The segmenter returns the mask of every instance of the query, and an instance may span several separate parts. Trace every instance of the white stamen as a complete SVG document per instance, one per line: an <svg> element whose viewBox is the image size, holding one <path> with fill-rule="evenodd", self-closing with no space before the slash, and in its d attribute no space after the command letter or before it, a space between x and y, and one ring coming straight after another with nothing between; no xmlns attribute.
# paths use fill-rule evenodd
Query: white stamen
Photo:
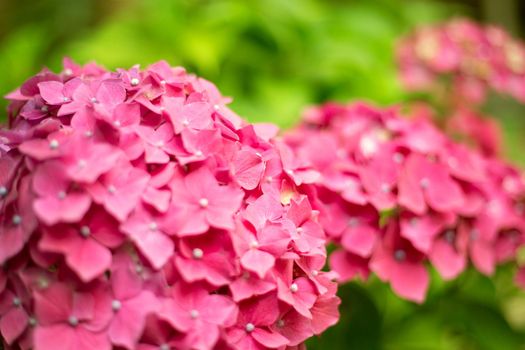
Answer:
<svg viewBox="0 0 525 350"><path fill-rule="evenodd" d="M199 199L199 204L202 208L206 208L209 204L209 202L207 198L203 198Z"/></svg>
<svg viewBox="0 0 525 350"><path fill-rule="evenodd" d="M15 215L17 214L13 215L12 220L13 225L18 226L22 221L22 219L20 215Z"/></svg>
<svg viewBox="0 0 525 350"><path fill-rule="evenodd" d="M162 85L166 85L166 81L165 80L161 80L160 83Z"/></svg>
<svg viewBox="0 0 525 350"><path fill-rule="evenodd" d="M67 195L65 191L60 191L57 196L58 196L58 199L62 200L66 198Z"/></svg>
<svg viewBox="0 0 525 350"><path fill-rule="evenodd" d="M166 344L162 344L161 346L160 344L159 350L168 350L172 349L170 347L170 345Z"/></svg>
<svg viewBox="0 0 525 350"><path fill-rule="evenodd" d="M83 169L87 164L88 163L84 160L82 159L78 161L77 166L79 169Z"/></svg>
<svg viewBox="0 0 525 350"><path fill-rule="evenodd" d="M409 222L411 226L417 226L419 223L419 219L415 217L411 218Z"/></svg>
<svg viewBox="0 0 525 350"><path fill-rule="evenodd" d="M190 317L193 319L197 319L199 316L199 311L194 309L193 308L190 312Z"/></svg>
<svg viewBox="0 0 525 350"><path fill-rule="evenodd" d="M296 283L292 283L290 287L290 291L293 293L297 292L299 288L297 284Z"/></svg>
<svg viewBox="0 0 525 350"><path fill-rule="evenodd" d="M59 142L55 139L51 139L53 140L50 140L49 144L49 148L53 150L57 149L59 146Z"/></svg>
<svg viewBox="0 0 525 350"><path fill-rule="evenodd" d="M90 236L91 232L89 227L85 225L80 228L80 233L83 237L87 237L86 238Z"/></svg>
<svg viewBox="0 0 525 350"><path fill-rule="evenodd" d="M0 186L0 197L5 197L7 195L8 191L8 189L4 186Z"/></svg>
<svg viewBox="0 0 525 350"><path fill-rule="evenodd" d="M385 183L381 184L381 191L384 193L389 193L391 189L390 185Z"/></svg>
<svg viewBox="0 0 525 350"><path fill-rule="evenodd" d="M160 148L165 146L165 142L161 140L162 141L158 141L155 145L156 147Z"/></svg>
<svg viewBox="0 0 525 350"><path fill-rule="evenodd" d="M354 228L358 226L360 223L360 222L359 218L353 217L351 218L350 218L348 222L349 226Z"/></svg>
<svg viewBox="0 0 525 350"><path fill-rule="evenodd" d="M312 270L311 273L313 276L318 276L319 272L320 271L314 270Z"/></svg>
<svg viewBox="0 0 525 350"><path fill-rule="evenodd" d="M399 262L401 262L405 260L406 258L406 253L404 250L400 249L399 249L394 252L394 259Z"/></svg>
<svg viewBox="0 0 525 350"><path fill-rule="evenodd" d="M120 310L122 306L122 303L118 300L113 300L111 304L112 310L115 311L115 312Z"/></svg>
<svg viewBox="0 0 525 350"><path fill-rule="evenodd" d="M130 80L130 84L133 86L137 86L139 83L140 82L138 78L133 78Z"/></svg>
<svg viewBox="0 0 525 350"><path fill-rule="evenodd" d="M149 230L154 231L156 231L158 228L158 224L156 222L152 222L148 225L149 229Z"/></svg>
<svg viewBox="0 0 525 350"><path fill-rule="evenodd" d="M395 154L394 152L393 158L394 162L400 164L404 161L404 155L402 153L396 152Z"/></svg>
<svg viewBox="0 0 525 350"><path fill-rule="evenodd" d="M285 324L285 321L281 319L279 319L276 324L278 328L283 328Z"/></svg>
<svg viewBox="0 0 525 350"><path fill-rule="evenodd" d="M21 301L20 298L16 297L14 297L12 302L15 307L17 307L21 305Z"/></svg>
<svg viewBox="0 0 525 350"><path fill-rule="evenodd" d="M199 150L195 152L194 155L198 157L202 157L203 156L203 152Z"/></svg>
<svg viewBox="0 0 525 350"><path fill-rule="evenodd" d="M284 170L286 171L284 172L290 176L292 176L294 173L294 171L290 169L286 169L288 170Z"/></svg>
<svg viewBox="0 0 525 350"><path fill-rule="evenodd" d="M116 188L112 185L111 185L107 187L107 189L110 194L114 194L116 192Z"/></svg>
<svg viewBox="0 0 525 350"><path fill-rule="evenodd" d="M79 322L78 318L74 316L70 316L68 320L68 324L69 322L70 326L75 327L77 326Z"/></svg>
<svg viewBox="0 0 525 350"><path fill-rule="evenodd" d="M258 241L254 240L252 241L251 241L249 245L251 249L252 248L258 248L259 244Z"/></svg>
<svg viewBox="0 0 525 350"><path fill-rule="evenodd" d="M35 327L37 325L37 321L36 318L32 317L30 317L29 320L29 324L31 327Z"/></svg>
<svg viewBox="0 0 525 350"><path fill-rule="evenodd" d="M118 128L121 127L121 122L117 120L115 121L114 121L113 125Z"/></svg>
<svg viewBox="0 0 525 350"><path fill-rule="evenodd" d="M98 101L95 97L91 97L93 98L90 98L90 102L93 103L98 103Z"/></svg>
<svg viewBox="0 0 525 350"><path fill-rule="evenodd" d="M255 155L259 157L262 157L262 154L260 152L256 152Z"/></svg>
<svg viewBox="0 0 525 350"><path fill-rule="evenodd" d="M64 71L64 74L69 76L70 75L74 74L73 73L72 69L68 68L67 67Z"/></svg>
<svg viewBox="0 0 525 350"><path fill-rule="evenodd" d="M250 333L254 331L255 327L252 323L247 323L245 327L246 332Z"/></svg>
<svg viewBox="0 0 525 350"><path fill-rule="evenodd" d="M250 277L250 273L246 271L244 272L243 273L242 278L246 280L248 280Z"/></svg>
<svg viewBox="0 0 525 350"><path fill-rule="evenodd" d="M265 179L265 181L269 183L273 181L273 177L271 176L267 176Z"/></svg>
<svg viewBox="0 0 525 350"><path fill-rule="evenodd" d="M70 98L66 96L63 97L63 102L69 102L70 100Z"/></svg>
<svg viewBox="0 0 525 350"><path fill-rule="evenodd" d="M204 252L199 248L195 248L194 250L193 248L192 255L194 259L201 259L203 256Z"/></svg>
<svg viewBox="0 0 525 350"><path fill-rule="evenodd" d="M182 125L187 127L188 125L189 127L189 123L190 124L188 120L184 120L182 123Z"/></svg>
<svg viewBox="0 0 525 350"><path fill-rule="evenodd" d="M456 235L454 230L450 229L448 229L444 234L444 236L445 240L449 243L453 243L455 239L455 235Z"/></svg>
<svg viewBox="0 0 525 350"><path fill-rule="evenodd" d="M297 227L296 230L297 233L300 234L305 230L301 227Z"/></svg>
<svg viewBox="0 0 525 350"><path fill-rule="evenodd" d="M220 108L221 107L217 104L214 104L213 108L216 110L219 110Z"/></svg>
<svg viewBox="0 0 525 350"><path fill-rule="evenodd" d="M84 134L85 136L85 137L89 138L93 136L93 132L89 130L87 132L86 130Z"/></svg>
<svg viewBox="0 0 525 350"><path fill-rule="evenodd" d="M429 180L426 178L424 178L420 180L420 185L423 189L427 189L429 186Z"/></svg>
<svg viewBox="0 0 525 350"><path fill-rule="evenodd" d="M40 108L41 112L46 113L47 113L49 109L47 105L44 105Z"/></svg>

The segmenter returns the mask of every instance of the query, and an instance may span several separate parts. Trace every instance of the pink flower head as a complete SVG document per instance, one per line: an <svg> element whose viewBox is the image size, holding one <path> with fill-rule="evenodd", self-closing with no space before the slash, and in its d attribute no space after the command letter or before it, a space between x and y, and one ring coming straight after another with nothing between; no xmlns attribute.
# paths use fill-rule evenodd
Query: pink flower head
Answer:
<svg viewBox="0 0 525 350"><path fill-rule="evenodd" d="M523 200L525 194L523 177L517 169L453 141L421 115L411 119L403 118L395 108L381 109L361 103L346 105L331 104L310 108L306 113L304 122L285 136L284 141L299 160L320 172L321 177L306 188L313 208L319 212L319 222L332 240L339 246L330 257L330 264L341 282L357 277L365 279L373 272L392 285L394 292L404 298L422 303L430 282L426 266L429 261L445 279L454 278L466 268L469 260L478 271L488 275L493 273L498 263L515 261L517 251L523 244L524 231ZM326 163L318 154L318 148L330 150ZM446 62L434 62L435 69L449 69ZM450 40L445 37L440 45L450 45ZM450 51L451 65L455 59Z"/></svg>
<svg viewBox="0 0 525 350"><path fill-rule="evenodd" d="M319 213L310 201L313 181L319 173L293 154L292 149L276 139L278 127L268 124L251 125L235 114L213 84L162 61L142 70L137 66L110 72L92 63L81 67L66 59L64 72L57 74L44 70L10 95L9 128L0 132L0 265L0 334L10 348L45 350L56 349L78 350L119 348L131 350L198 349L281 349L289 343L300 344L335 323L338 300L328 281L334 274L322 271L326 261L326 239ZM307 319L307 331L287 331L286 336L271 328L279 318L294 310Z"/></svg>

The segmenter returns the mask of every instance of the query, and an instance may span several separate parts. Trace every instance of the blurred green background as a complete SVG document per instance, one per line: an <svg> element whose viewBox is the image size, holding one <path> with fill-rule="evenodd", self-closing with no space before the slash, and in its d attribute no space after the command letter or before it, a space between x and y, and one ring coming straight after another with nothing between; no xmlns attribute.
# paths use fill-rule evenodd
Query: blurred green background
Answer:
<svg viewBox="0 0 525 350"><path fill-rule="evenodd" d="M331 100L346 101L359 98L382 104L399 103L410 99L398 82L393 54L396 39L419 24L445 20L455 16L467 16L483 21L502 24L514 35L523 34L524 0L411 1L407 0L250 0L183 1L157 0L0 0L0 92L4 95L45 66L59 71L63 55L82 63L93 60L109 68L126 67L139 63L143 66L161 59L180 65L214 82L224 94L234 97L233 109L251 121L272 121L284 127L293 125L305 105ZM341 323L319 338L309 342L309 349L405 350L460 349L502 350L525 349L525 294L513 288L511 267L503 267L492 280L470 271L453 283L445 283L434 277L428 301L422 307L397 299L388 287L374 279L366 283L353 283L341 288L343 300ZM497 99L487 108L501 119L506 133L506 155L515 161L525 165L524 148L525 120L523 107L504 99ZM6 104L3 100L0 106L3 110Z"/></svg>

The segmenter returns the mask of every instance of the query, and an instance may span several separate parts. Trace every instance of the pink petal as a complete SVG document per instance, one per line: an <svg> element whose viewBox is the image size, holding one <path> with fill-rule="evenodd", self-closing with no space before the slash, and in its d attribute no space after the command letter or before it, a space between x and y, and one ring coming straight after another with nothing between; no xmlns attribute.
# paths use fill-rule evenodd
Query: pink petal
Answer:
<svg viewBox="0 0 525 350"><path fill-rule="evenodd" d="M275 257L267 252L261 251L257 249L250 249L243 255L241 259L241 263L244 268L257 274L260 278L264 278L267 272L274 266L275 262Z"/></svg>
<svg viewBox="0 0 525 350"><path fill-rule="evenodd" d="M256 328L252 334L253 338L261 344L269 348L273 348L273 349L281 347L287 345L289 341L285 337L278 333L268 331L261 328Z"/></svg>

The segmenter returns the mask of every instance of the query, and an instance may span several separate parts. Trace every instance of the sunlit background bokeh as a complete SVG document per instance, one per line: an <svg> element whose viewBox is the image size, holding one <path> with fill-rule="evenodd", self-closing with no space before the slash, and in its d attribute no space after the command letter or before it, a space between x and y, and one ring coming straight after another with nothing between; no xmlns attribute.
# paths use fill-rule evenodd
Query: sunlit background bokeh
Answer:
<svg viewBox="0 0 525 350"><path fill-rule="evenodd" d="M283 127L293 125L306 105L330 100L347 101L360 98L384 105L410 100L399 83L393 54L396 40L419 24L430 23L458 16L467 16L480 21L500 24L516 36L523 36L525 5L521 0L418 1L402 0L250 0L181 1L173 0L0 0L0 93L4 95L17 87L27 78L45 67L58 72L63 56L69 56L81 64L93 60L109 68L128 67L138 63L144 66L161 59L186 68L214 82L224 94L234 98L233 109L250 121L272 121ZM395 297L386 286L374 279L366 283L353 283L342 288L342 322L323 336L310 342L310 349L362 349L437 350L473 349L502 350L525 349L525 296L512 287L511 271L503 267L492 280L470 271L453 283L444 283L435 277L426 305L416 306ZM487 106L488 112L500 117L505 131L505 147L507 158L525 165L525 109L516 103L500 98L493 98ZM4 109L7 102L1 101L0 108Z"/></svg>

